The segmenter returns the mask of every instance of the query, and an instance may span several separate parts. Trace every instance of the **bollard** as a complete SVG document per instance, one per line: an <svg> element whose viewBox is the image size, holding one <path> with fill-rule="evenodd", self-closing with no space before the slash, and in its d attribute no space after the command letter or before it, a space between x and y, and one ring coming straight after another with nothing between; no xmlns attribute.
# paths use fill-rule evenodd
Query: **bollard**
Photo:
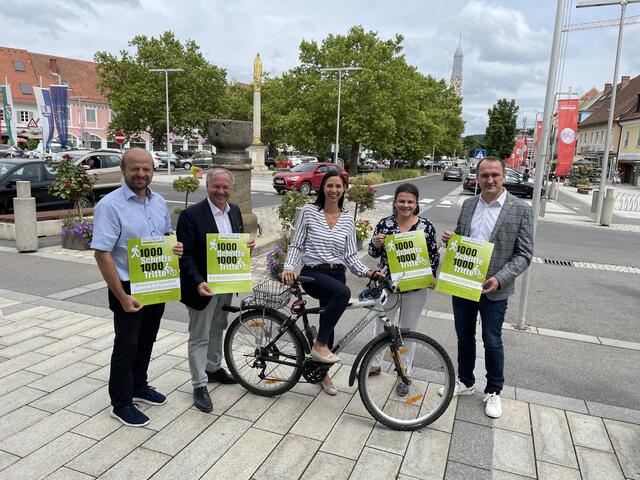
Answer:
<svg viewBox="0 0 640 480"><path fill-rule="evenodd" d="M546 212L546 208L547 198L545 197L541 197L540 202L539 218L540 217L544 217Z"/></svg>
<svg viewBox="0 0 640 480"><path fill-rule="evenodd" d="M29 181L16 181L16 198L13 199L16 248L18 252L33 252L38 250L38 244L36 210L35 198L31 197L31 189Z"/></svg>
<svg viewBox="0 0 640 480"><path fill-rule="evenodd" d="M590 212L595 213L597 210L597 205L599 194L599 189L595 189L591 192L593 193L591 208Z"/></svg>
<svg viewBox="0 0 640 480"><path fill-rule="evenodd" d="M547 198L556 200L558 198L556 197L557 191L557 182L555 178L550 182L548 196L549 197Z"/></svg>
<svg viewBox="0 0 640 480"><path fill-rule="evenodd" d="M604 226L610 226L612 222L613 211L614 205L614 188L606 188L606 194L603 200L602 207L602 211L600 220L600 224Z"/></svg>

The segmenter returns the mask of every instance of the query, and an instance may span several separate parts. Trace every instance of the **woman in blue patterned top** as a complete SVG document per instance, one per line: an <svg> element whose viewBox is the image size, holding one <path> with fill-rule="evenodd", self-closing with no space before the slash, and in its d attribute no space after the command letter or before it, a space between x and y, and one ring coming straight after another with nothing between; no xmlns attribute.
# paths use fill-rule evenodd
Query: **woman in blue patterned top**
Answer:
<svg viewBox="0 0 640 480"><path fill-rule="evenodd" d="M437 238L434 226L426 216L418 216L419 208L418 203L419 191L412 183L403 183L396 188L393 204L393 215L380 220L374 230L368 249L369 255L375 258L380 258L380 268L388 267L387 255L384 246L385 235L401 233L419 230L424 230L431 266L434 276L439 264L439 255L437 245ZM427 289L423 288L398 294L390 294L385 304L389 309L386 314L391 321L400 309L400 327L416 330L418 321L427 299ZM375 358L369 371L369 375L380 375L382 360L382 353ZM408 394L408 386L399 379L396 385L396 393L401 396ZM410 345L406 363L409 367L409 374L411 369L415 345ZM383 331L383 325L382 321L375 321L374 326L374 337Z"/></svg>

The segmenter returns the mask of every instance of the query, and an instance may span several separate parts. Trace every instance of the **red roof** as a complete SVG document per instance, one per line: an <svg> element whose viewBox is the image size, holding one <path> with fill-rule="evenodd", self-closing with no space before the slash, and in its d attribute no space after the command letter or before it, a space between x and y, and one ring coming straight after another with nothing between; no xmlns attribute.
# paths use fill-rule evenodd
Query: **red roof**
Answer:
<svg viewBox="0 0 640 480"><path fill-rule="evenodd" d="M635 111L638 100L638 95L640 92L640 75L630 79L625 76L626 82L617 84L617 90L616 103L614 109L614 121L621 119ZM608 88L590 108L593 113L580 124L580 127L594 126L607 123L608 119L610 101L613 88Z"/></svg>

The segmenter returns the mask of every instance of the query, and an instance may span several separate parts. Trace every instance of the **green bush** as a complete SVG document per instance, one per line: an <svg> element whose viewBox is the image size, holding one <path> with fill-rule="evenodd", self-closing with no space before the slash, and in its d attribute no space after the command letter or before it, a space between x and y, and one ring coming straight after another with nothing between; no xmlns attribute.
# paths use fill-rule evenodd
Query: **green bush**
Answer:
<svg viewBox="0 0 640 480"><path fill-rule="evenodd" d="M80 200L90 195L97 178L95 175L88 175L84 168L72 164L70 158L65 158L62 162L56 164L52 164L56 174L55 180L49 185L48 190L51 195L60 198L73 201L78 211L78 219L83 220Z"/></svg>
<svg viewBox="0 0 640 480"><path fill-rule="evenodd" d="M390 170L382 172L383 177L385 182L388 182L415 178L421 175L420 170L414 169L390 169Z"/></svg>
<svg viewBox="0 0 640 480"><path fill-rule="evenodd" d="M383 175L379 173L368 173L359 175L350 178L350 183L353 185L374 185L382 183L385 181Z"/></svg>
<svg viewBox="0 0 640 480"><path fill-rule="evenodd" d="M295 190L291 190L286 193L282 200L282 202L277 211L283 230L288 231L293 229L295 222L297 209L303 206L309 202L309 196L301 192Z"/></svg>
<svg viewBox="0 0 640 480"><path fill-rule="evenodd" d="M354 215L354 221L355 221L358 213L362 213L368 209L374 207L374 199L376 190L370 186L360 185L354 185L347 190L346 195L347 199L355 204Z"/></svg>
<svg viewBox="0 0 640 480"><path fill-rule="evenodd" d="M189 193L193 193L196 192L200 184L198 179L193 176L183 176L173 181L173 189L178 192L182 192L186 193L185 200L185 210L188 205L188 199Z"/></svg>

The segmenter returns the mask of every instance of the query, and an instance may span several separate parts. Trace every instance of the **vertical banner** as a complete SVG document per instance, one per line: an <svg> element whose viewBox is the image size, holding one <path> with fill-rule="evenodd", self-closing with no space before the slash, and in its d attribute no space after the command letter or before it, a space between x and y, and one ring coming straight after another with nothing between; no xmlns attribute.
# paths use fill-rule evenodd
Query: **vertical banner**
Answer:
<svg viewBox="0 0 640 480"><path fill-rule="evenodd" d="M577 135L578 109L579 99L564 99L558 101L558 158L555 172L556 176L562 177L567 176L570 172L574 158Z"/></svg>
<svg viewBox="0 0 640 480"><path fill-rule="evenodd" d="M250 253L247 243L250 238L249 234L234 233L236 234L207 234L206 238L207 248L207 281L214 294L248 292L252 290L251 264Z"/></svg>
<svg viewBox="0 0 640 480"><path fill-rule="evenodd" d="M494 248L494 244L490 242L484 242L468 237L453 234L447 244L436 286L436 290L444 293L474 301L479 301Z"/></svg>
<svg viewBox="0 0 640 480"><path fill-rule="evenodd" d="M4 120L6 125L8 137L11 145L17 146L17 120L14 114L14 109L10 84L0 86L3 99L3 104Z"/></svg>
<svg viewBox="0 0 640 480"><path fill-rule="evenodd" d="M43 141L45 152L48 152L51 146L53 140L54 126L51 98L49 90L38 87L33 88L38 111L40 112L40 124L42 129Z"/></svg>
<svg viewBox="0 0 640 480"><path fill-rule="evenodd" d="M178 243L175 235L169 236L136 238L128 240L128 260L131 288L131 295L139 301L143 306L180 300L181 296L179 264L178 256L173 253L173 247Z"/></svg>
<svg viewBox="0 0 640 480"><path fill-rule="evenodd" d="M430 263L425 236L423 229L391 235L385 235L385 249L387 255L390 273L393 280L400 278L398 286L402 292L429 287L434 283L434 279Z"/></svg>
<svg viewBox="0 0 640 480"><path fill-rule="evenodd" d="M535 131L536 143L536 149L539 148L540 140L541 140L542 128L542 120L537 120L536 123Z"/></svg>
<svg viewBox="0 0 640 480"><path fill-rule="evenodd" d="M63 149L66 149L68 136L67 120L68 114L68 87L65 85L51 85L50 89L51 95L52 105L56 128L58 133L58 138Z"/></svg>

